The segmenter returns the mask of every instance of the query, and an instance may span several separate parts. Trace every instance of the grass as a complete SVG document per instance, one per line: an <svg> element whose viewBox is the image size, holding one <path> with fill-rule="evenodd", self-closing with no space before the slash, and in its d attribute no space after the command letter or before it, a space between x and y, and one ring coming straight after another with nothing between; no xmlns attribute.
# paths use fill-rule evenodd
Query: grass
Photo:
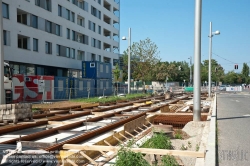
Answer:
<svg viewBox="0 0 250 166"><path fill-rule="evenodd" d="M151 95L147 94L129 94L127 95L125 96L127 97L123 97L111 96L107 98L103 98L99 99L98 97L95 97L87 99L88 98L74 99L70 101L74 102L78 102L93 103L100 102L98 103L103 103L114 102L124 100L129 100L141 97L148 97Z"/></svg>

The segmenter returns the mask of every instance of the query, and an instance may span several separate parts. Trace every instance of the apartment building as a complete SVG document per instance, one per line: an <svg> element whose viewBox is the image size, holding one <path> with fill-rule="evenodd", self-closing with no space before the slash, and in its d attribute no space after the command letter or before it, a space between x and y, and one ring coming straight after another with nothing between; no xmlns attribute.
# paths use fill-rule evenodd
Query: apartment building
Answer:
<svg viewBox="0 0 250 166"><path fill-rule="evenodd" d="M14 69L14 74L37 75L70 76L77 77L81 77L82 61L98 61L111 63L114 67L119 59L119 11L120 9L119 0L2 0L3 30L4 58Z"/></svg>

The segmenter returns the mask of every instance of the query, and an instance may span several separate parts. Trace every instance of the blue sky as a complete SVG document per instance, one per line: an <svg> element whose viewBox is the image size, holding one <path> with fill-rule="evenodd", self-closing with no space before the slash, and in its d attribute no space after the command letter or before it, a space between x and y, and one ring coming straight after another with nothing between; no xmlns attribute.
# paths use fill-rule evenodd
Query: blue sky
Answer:
<svg viewBox="0 0 250 166"><path fill-rule="evenodd" d="M132 34L131 37L132 43L149 38L158 46L159 55L163 61L185 61L189 62L188 57L193 56L194 54L194 22L195 0L120 0L120 39L124 36L128 36L128 30L130 26ZM209 22L211 21L213 25L213 31L220 30L221 34L213 37L213 53L219 55L219 57L214 54L212 58L217 60L222 65L226 72L234 70L234 63L238 63L239 69L235 71L240 73L244 62L249 62L248 64L250 67L250 0L203 0L202 5L202 42L201 59L202 61L208 59L209 45L209 40L208 36L209 32ZM122 53L128 46L128 42L121 40L120 43L120 52Z"/></svg>

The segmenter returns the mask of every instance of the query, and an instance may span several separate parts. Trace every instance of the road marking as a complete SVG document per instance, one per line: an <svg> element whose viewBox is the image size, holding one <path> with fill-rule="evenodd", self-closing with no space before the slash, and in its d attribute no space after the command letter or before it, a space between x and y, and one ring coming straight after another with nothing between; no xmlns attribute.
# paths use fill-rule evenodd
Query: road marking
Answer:
<svg viewBox="0 0 250 166"><path fill-rule="evenodd" d="M239 102L237 99L236 102Z"/></svg>
<svg viewBox="0 0 250 166"><path fill-rule="evenodd" d="M250 114L247 114L242 116L248 116L246 117L250 116Z"/></svg>

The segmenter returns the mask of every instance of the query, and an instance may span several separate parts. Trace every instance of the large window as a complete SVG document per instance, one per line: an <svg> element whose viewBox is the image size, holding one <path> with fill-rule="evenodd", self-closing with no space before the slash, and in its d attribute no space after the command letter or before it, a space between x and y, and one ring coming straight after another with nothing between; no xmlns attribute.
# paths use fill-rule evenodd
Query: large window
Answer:
<svg viewBox="0 0 250 166"><path fill-rule="evenodd" d="M45 45L45 53L48 54L52 54L52 43L51 42L47 42L46 40Z"/></svg>
<svg viewBox="0 0 250 166"><path fill-rule="evenodd" d="M5 3L2 3L2 12L3 18L5 18L9 19L9 5Z"/></svg>
<svg viewBox="0 0 250 166"><path fill-rule="evenodd" d="M38 39L33 38L33 51L34 51L38 52Z"/></svg>

